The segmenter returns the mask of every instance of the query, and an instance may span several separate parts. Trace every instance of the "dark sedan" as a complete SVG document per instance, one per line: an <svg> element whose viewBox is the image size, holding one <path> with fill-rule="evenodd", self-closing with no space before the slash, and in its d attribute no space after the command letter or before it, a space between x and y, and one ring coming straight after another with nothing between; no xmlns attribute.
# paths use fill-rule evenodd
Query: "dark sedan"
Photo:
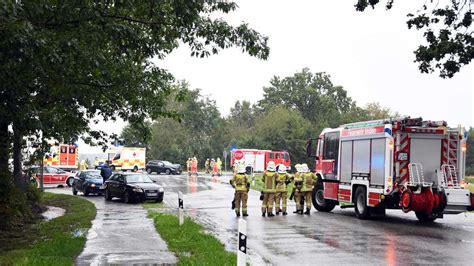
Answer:
<svg viewBox="0 0 474 266"><path fill-rule="evenodd" d="M106 181L104 185L105 189L105 200L112 200L113 197L123 198L126 203L129 203L137 201L153 200L156 202L162 202L164 195L164 191L162 187L154 183L146 174L142 173L126 173L123 172L115 174Z"/></svg>
<svg viewBox="0 0 474 266"><path fill-rule="evenodd" d="M84 195L87 196L90 194L96 194L100 195L104 192L102 188L103 180L99 170L85 170L83 171L78 171L74 177L72 185L72 192L75 196L79 192L83 192Z"/></svg>
<svg viewBox="0 0 474 266"><path fill-rule="evenodd" d="M146 171L146 172L150 174L154 172L158 174L164 173L168 175L173 174L178 175L182 173L182 170L181 165L177 164L173 164L167 161L153 160L147 163L145 167Z"/></svg>

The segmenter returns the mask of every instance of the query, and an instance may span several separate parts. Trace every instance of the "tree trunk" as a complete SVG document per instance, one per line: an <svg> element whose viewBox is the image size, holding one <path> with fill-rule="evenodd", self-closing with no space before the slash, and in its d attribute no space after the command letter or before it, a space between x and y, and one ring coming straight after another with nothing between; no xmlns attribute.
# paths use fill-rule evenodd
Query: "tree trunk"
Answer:
<svg viewBox="0 0 474 266"><path fill-rule="evenodd" d="M0 169L0 173L8 173L9 171L8 165L9 155L9 148L10 140L8 132L8 127L9 123L7 121L3 121L3 117L0 117Z"/></svg>
<svg viewBox="0 0 474 266"><path fill-rule="evenodd" d="M13 173L15 181L17 187L24 191L26 191L27 183L25 178L24 177L22 169L22 145L23 137L22 133L20 129L14 125L13 128Z"/></svg>

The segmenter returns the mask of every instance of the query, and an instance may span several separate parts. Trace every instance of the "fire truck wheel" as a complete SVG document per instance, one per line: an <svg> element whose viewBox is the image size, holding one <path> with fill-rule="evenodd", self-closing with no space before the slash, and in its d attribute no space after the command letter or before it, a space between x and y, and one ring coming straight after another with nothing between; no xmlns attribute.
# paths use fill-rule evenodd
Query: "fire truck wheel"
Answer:
<svg viewBox="0 0 474 266"><path fill-rule="evenodd" d="M332 211L335 207L335 202L324 199L323 188L322 186L318 185L313 190L312 195L312 199L313 205L315 209L321 212L328 212Z"/></svg>
<svg viewBox="0 0 474 266"><path fill-rule="evenodd" d="M431 213L432 214L428 214L421 212L415 212L416 216L420 222L432 222L437 219L437 214Z"/></svg>
<svg viewBox="0 0 474 266"><path fill-rule="evenodd" d="M362 219L366 219L370 217L370 210L368 206L367 205L367 199L366 188L362 186L361 186L356 189L355 198L355 211L357 218Z"/></svg>
<svg viewBox="0 0 474 266"><path fill-rule="evenodd" d="M138 167L136 166L134 166L133 171L133 172L137 172L138 171Z"/></svg>

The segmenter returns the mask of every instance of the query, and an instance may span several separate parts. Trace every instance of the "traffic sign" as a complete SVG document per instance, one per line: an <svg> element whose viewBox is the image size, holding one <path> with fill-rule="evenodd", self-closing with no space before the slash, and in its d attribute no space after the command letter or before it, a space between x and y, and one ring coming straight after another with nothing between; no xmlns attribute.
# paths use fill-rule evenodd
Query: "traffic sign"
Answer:
<svg viewBox="0 0 474 266"><path fill-rule="evenodd" d="M238 150L234 152L234 157L236 160L240 160L244 157L244 153L242 151Z"/></svg>

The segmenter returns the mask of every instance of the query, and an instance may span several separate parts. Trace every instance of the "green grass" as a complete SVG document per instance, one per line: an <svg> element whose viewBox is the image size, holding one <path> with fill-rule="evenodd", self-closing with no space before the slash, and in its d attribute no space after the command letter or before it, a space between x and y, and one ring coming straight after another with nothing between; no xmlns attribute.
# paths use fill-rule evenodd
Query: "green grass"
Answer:
<svg viewBox="0 0 474 266"><path fill-rule="evenodd" d="M157 230L163 239L167 242L169 250L175 253L179 259L179 265L236 265L236 254L226 251L223 244L213 236L203 232L203 227L197 223L193 222L190 218L186 218L182 226L178 225L179 221L177 216L172 214L167 214L151 210L148 210L149 217L153 219ZM156 206L147 205L146 208L152 208Z"/></svg>
<svg viewBox="0 0 474 266"><path fill-rule="evenodd" d="M0 264L29 265L73 265L76 257L82 250L85 243L87 230L91 227L91 220L93 220L96 214L95 206L90 202L84 199L67 195L62 195L47 193L43 193L43 204L63 208L66 210L65 215L52 220L48 222L44 221L39 221L7 236L0 236L0 243L8 242L8 247L0 249ZM78 229L84 233L80 236L73 236Z"/></svg>

